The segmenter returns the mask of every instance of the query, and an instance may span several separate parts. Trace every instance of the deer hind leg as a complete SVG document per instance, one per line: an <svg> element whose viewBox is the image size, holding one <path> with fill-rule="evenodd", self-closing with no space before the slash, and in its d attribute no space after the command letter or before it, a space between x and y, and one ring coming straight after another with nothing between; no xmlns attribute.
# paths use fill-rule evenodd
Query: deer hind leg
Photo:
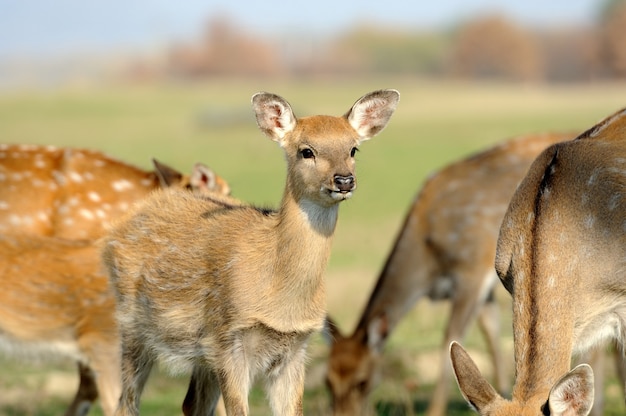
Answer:
<svg viewBox="0 0 626 416"><path fill-rule="evenodd" d="M440 374L430 403L426 413L429 416L442 416L446 413L449 385L451 381L451 369L447 362L449 351L449 346L452 341L463 341L470 323L474 321L493 287L494 280L492 272L487 278L478 279L467 273L463 273L465 282L458 281L457 287L452 299L452 305L443 343L440 352Z"/></svg>
<svg viewBox="0 0 626 416"><path fill-rule="evenodd" d="M182 409L185 416L215 416L220 396L220 391L218 378L214 372L207 368L200 366L194 366L188 390L183 403Z"/></svg>
<svg viewBox="0 0 626 416"><path fill-rule="evenodd" d="M133 337L122 332L122 352L121 369L122 391L117 410L114 416L139 416L139 403L142 392L153 365L153 359L143 349L140 343Z"/></svg>
<svg viewBox="0 0 626 416"><path fill-rule="evenodd" d="M92 404L98 397L98 391L96 386L95 375L89 367L80 362L78 363L79 379L79 388L73 401L65 413L65 416L83 416L87 414Z"/></svg>

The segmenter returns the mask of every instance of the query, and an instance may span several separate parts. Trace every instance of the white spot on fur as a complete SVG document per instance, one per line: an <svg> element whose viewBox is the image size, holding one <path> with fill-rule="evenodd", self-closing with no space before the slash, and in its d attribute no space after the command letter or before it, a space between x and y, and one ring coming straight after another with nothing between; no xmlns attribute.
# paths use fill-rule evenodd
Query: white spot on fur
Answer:
<svg viewBox="0 0 626 416"><path fill-rule="evenodd" d="M623 196L620 194L613 194L609 199L608 205L608 209L611 211L615 210L619 205Z"/></svg>
<svg viewBox="0 0 626 416"><path fill-rule="evenodd" d="M589 214L585 217L584 221L585 227L589 229L593 228L594 224L595 224L596 218L594 215L590 214Z"/></svg>
<svg viewBox="0 0 626 416"><path fill-rule="evenodd" d="M82 176L79 173L72 171L67 174L70 180L76 183L82 183L84 180Z"/></svg>
<svg viewBox="0 0 626 416"><path fill-rule="evenodd" d="M101 198L99 194L98 193L94 191L90 191L87 195L90 200L97 203L101 201Z"/></svg>
<svg viewBox="0 0 626 416"><path fill-rule="evenodd" d="M99 159L94 161L94 165L97 167L104 167L106 164L106 162L102 160Z"/></svg>
<svg viewBox="0 0 626 416"><path fill-rule="evenodd" d="M35 167L40 168L38 169L43 169L47 167L46 163L44 160L37 158L34 163Z"/></svg>
<svg viewBox="0 0 626 416"><path fill-rule="evenodd" d="M89 210L83 208L78 211L81 216L89 220L93 220L95 217L93 213Z"/></svg>
<svg viewBox="0 0 626 416"><path fill-rule="evenodd" d="M112 186L114 190L120 192L131 189L135 186L129 181L124 179L120 180L119 180L112 182L111 186Z"/></svg>
<svg viewBox="0 0 626 416"><path fill-rule="evenodd" d="M149 179L145 178L140 181L140 184L145 187L152 187L154 182Z"/></svg>
<svg viewBox="0 0 626 416"><path fill-rule="evenodd" d="M0 201L0 210L8 210L10 206L9 205L6 201Z"/></svg>

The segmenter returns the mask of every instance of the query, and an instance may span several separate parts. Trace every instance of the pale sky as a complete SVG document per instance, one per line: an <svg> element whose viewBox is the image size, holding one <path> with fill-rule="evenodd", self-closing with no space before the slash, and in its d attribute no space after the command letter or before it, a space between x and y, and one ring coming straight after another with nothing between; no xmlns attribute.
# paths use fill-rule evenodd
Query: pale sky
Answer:
<svg viewBox="0 0 626 416"><path fill-rule="evenodd" d="M371 22L411 29L451 25L460 20L491 12L499 12L522 24L544 26L578 23L589 24L596 19L602 0L436 0L432 1L360 0L355 1L323 0L306 1L198 0L0 0L0 59L15 55L51 55L57 53L122 48L138 48L162 45L173 40L191 40L197 37L204 22L212 16L227 16L237 26L262 35L285 36L295 33L300 34L331 35L360 22Z"/></svg>

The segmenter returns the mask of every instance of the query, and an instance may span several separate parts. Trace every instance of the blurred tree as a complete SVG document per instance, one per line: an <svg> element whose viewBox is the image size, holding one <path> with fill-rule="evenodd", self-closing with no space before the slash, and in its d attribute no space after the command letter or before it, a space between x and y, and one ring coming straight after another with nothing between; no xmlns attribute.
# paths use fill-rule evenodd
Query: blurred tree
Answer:
<svg viewBox="0 0 626 416"><path fill-rule="evenodd" d="M441 74L444 68L449 46L449 39L441 33L433 32L415 32L384 28L369 24L361 24L343 35L330 45L326 60L326 67L332 72L413 74L432 75Z"/></svg>
<svg viewBox="0 0 626 416"><path fill-rule="evenodd" d="M451 60L451 73L457 76L473 78L496 78L508 80L534 80L542 77L542 64L540 54L532 36L501 16L486 16L469 22L461 26L457 32Z"/></svg>
<svg viewBox="0 0 626 416"><path fill-rule="evenodd" d="M545 80L552 82L575 82L592 80L601 70L601 65L599 61L599 48L597 32L596 28L575 26L537 31L535 35L538 47L542 56L544 75Z"/></svg>
<svg viewBox="0 0 626 416"><path fill-rule="evenodd" d="M282 65L276 49L259 38L248 35L231 24L230 20L224 17L209 20L204 35L195 45L179 45L173 48L170 54L170 69L176 75L184 77L199 77L211 75L242 76L272 76L282 73Z"/></svg>
<svg viewBox="0 0 626 416"><path fill-rule="evenodd" d="M600 12L599 27L601 42L601 57L606 68L609 77L615 77L626 78L626 0L609 0L604 5Z"/></svg>

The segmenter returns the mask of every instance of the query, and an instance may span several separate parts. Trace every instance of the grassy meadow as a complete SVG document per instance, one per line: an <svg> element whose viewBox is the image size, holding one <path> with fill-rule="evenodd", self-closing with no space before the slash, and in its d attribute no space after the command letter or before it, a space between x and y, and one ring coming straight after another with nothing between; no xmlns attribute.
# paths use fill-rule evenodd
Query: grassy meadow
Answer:
<svg viewBox="0 0 626 416"><path fill-rule="evenodd" d="M401 94L401 102L386 131L362 145L357 157L358 191L341 208L331 261L327 273L328 309L345 333L352 330L395 238L406 211L426 176L447 164L501 140L520 134L557 130L580 132L626 105L626 83L564 86L492 84L436 83L404 78L305 81L225 80L204 83L157 86L119 85L0 93L0 143L22 143L93 148L147 169L153 157L182 171L189 171L195 162L202 161L230 182L234 197L265 206L277 206L283 189L285 166L281 150L258 130L250 106L250 96L261 89L279 94L291 103L296 115L343 114L363 93L380 88L397 88ZM393 334L386 347L385 378L372 397L380 415L421 414L426 406L438 369L438 350L447 313L447 304L419 301ZM59 415L73 395L77 380L74 363L34 364L2 359L0 366L0 415ZM157 370L148 383L142 404L142 413L150 415L178 415L188 379L168 377ZM323 382L326 347L320 336L311 342L305 401L305 414L327 415L328 401ZM464 343L488 376L491 370L480 333L474 327ZM607 415L625 414L623 400L612 370L610 383L604 388L607 396ZM502 305L502 344L512 352L508 294L503 289L497 292ZM454 385L450 386L452 400L449 415L471 415ZM251 397L251 414L270 414L262 391L256 388ZM509 371L512 376L513 357L509 353ZM98 408L90 414L101 414Z"/></svg>

